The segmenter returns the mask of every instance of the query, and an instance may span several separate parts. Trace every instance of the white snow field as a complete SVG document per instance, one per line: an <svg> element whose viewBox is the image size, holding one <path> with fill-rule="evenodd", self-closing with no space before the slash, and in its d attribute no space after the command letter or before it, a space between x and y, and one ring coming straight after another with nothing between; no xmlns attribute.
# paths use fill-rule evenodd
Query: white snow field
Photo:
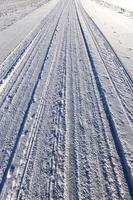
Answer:
<svg viewBox="0 0 133 200"><path fill-rule="evenodd" d="M125 0L127 1L121 0L82 0L83 7L84 7L87 12L95 22L100 29L104 34L117 53L119 57L122 61L124 64L126 68L132 75L133 77L133 1L131 0Z"/></svg>
<svg viewBox="0 0 133 200"><path fill-rule="evenodd" d="M89 5L93 3L104 10L103 6L89 0L51 0L39 7L0 32L0 200L116 200L133 200L133 80L131 69L121 58L121 53L117 51L116 47L108 35L104 36L102 27L89 8ZM125 20L122 15L120 20ZM127 20L132 20L128 16Z"/></svg>
<svg viewBox="0 0 133 200"><path fill-rule="evenodd" d="M92 0L90 1L94 1L106 7L110 7L110 8L120 12L121 13L125 13L127 10L127 15L128 13L129 11L131 15L132 13L133 15L133 13L130 12L133 12L133 1L131 0L125 0L127 1L123 0Z"/></svg>

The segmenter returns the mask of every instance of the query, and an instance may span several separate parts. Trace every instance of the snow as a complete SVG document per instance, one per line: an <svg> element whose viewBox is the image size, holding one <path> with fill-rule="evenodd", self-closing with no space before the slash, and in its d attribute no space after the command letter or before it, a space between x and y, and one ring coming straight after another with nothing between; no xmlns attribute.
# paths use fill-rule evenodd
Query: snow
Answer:
<svg viewBox="0 0 133 200"><path fill-rule="evenodd" d="M82 5L83 5L85 9L101 30L104 34L108 40L115 50L119 57L121 59L125 66L128 71L133 75L133 66L132 68L133 59L133 19L129 18L122 14L116 12L111 9L98 4L94 1L88 0L82 0ZM126 1L126 4L132 1L128 0L130 1ZM127 5L130 6L130 4Z"/></svg>
<svg viewBox="0 0 133 200"><path fill-rule="evenodd" d="M49 0L46 0L16 0L12 1L14 0L4 1L0 0L0 30L2 30L11 25L28 14L36 9L41 6Z"/></svg>
<svg viewBox="0 0 133 200"><path fill-rule="evenodd" d="M31 13L15 23L11 26L2 31L0 31L0 64L3 62L10 53L11 52L15 49L17 45L19 45L21 41L35 29L48 14L56 4L59 1L57 0L53 0L46 4L45 4Z"/></svg>
<svg viewBox="0 0 133 200"><path fill-rule="evenodd" d="M131 0L104 0L104 2L106 2L120 7L129 11L132 11L133 13L133 1Z"/></svg>
<svg viewBox="0 0 133 200"><path fill-rule="evenodd" d="M39 7L33 11L30 2L38 2L40 6L40 0L16 0L0 0L3 10L8 5L11 9L11 5L17 5L18 9L24 6L26 16L21 18L16 11L11 14L11 16L17 15L16 21L10 24L10 14L7 14L10 26L5 27L0 33L0 200L11 199L9 200L20 199L62 199L66 200L77 199L113 199L117 200L124 199L131 199L133 195L133 91L132 68L131 64L133 47L132 40L132 21L131 16L126 17L125 13L119 13L116 10L98 3L94 0L82 0L82 5L80 0L75 1L71 0L51 0ZM30 10L34 12L27 14ZM19 9L21 14L23 9ZM93 21L89 16L93 17ZM129 74L126 69L131 72ZM120 58L124 64L121 63Z"/></svg>

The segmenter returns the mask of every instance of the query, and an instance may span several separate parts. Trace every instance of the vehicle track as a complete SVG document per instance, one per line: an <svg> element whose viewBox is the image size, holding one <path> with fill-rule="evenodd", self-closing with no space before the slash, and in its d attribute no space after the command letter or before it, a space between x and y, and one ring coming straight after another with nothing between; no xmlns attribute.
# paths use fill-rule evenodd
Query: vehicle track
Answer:
<svg viewBox="0 0 133 200"><path fill-rule="evenodd" d="M47 57L50 47L56 31L61 14L60 13L59 18L57 18L56 26L55 24L53 25L55 25L52 36L51 37L49 45L47 49L46 54L43 59L43 62L41 66L41 69L37 76L38 76L37 81L35 84L30 97L32 98L29 99L28 106L23 117L23 119L20 125L20 129L19 127L18 132L15 140L13 140L13 141L17 140L16 141L12 150L9 149L11 152L11 154L9 158L7 159L9 160L7 164L7 168L5 163L4 162L3 164L5 167L4 166L2 169L2 165L1 165L1 169L3 172L3 169L4 168L5 168L5 173L4 171L3 177L1 181L1 186L0 188L2 192L2 188L3 188L6 177L11 165L11 162L13 158L19 141L23 128L24 125L30 108L31 104L33 100L34 94L38 85L40 79L44 66L45 61ZM33 79L34 81L35 79L34 74L32 75ZM7 149L7 144L8 144L6 140L6 151ZM9 142L9 137L7 134L6 136L8 139ZM19 113L20 115L20 110ZM10 135L10 130L9 133ZM2 164L2 163L1 161L1 164ZM62 14L62 11L61 12Z"/></svg>
<svg viewBox="0 0 133 200"><path fill-rule="evenodd" d="M104 200L107 195L115 199L128 199L129 197L127 186L124 179L123 171L121 165L119 161L115 164L118 157L114 144L110 145L109 143L112 139L111 137L106 135L107 133L111 135L111 131L105 115L100 113L104 112L104 108L100 107L100 97L98 94L97 84L94 76L92 71L88 68L88 64L91 68L91 63L88 62L89 59L84 42L84 40L77 20L76 11L73 11L73 17L76 25L73 25L74 35L71 41L74 51L74 53L71 49L72 55L72 66L74 66L71 78L74 86L68 87L69 88L74 88L72 91L71 97L74 96L74 100L71 100L72 104L70 107L70 99L68 104L69 112L69 116L65 117L70 120L68 124L70 128L75 120L75 130L73 136L70 141L68 138L68 147L70 150L69 154L71 155L73 151L69 146L70 145L74 146L73 141L75 141L76 147L75 145L76 152L72 159L76 159L75 163L77 163L75 169L73 168L77 173L78 178L74 177L74 172L72 177L69 179L68 186L66 190L69 196L65 195L68 199L85 199L98 199L100 194ZM77 197L73 196L77 191L78 195ZM71 169L71 161L68 168ZM69 191L69 185L73 187ZM121 183L122 185L123 183L122 190L120 188ZM69 131L69 135L72 130L72 127ZM88 132L90 131L91 135L89 137ZM74 120L72 120L72 115L74 115ZM72 106L76 107L73 111ZM78 189L73 190L75 189L77 184ZM113 159L113 155L117 156ZM93 87L93 81L95 84ZM124 195L122 194L124 189ZM102 184L104 181L105 185ZM89 76L84 76L87 74ZM75 182L72 180L75 179Z"/></svg>
<svg viewBox="0 0 133 200"><path fill-rule="evenodd" d="M115 89L116 90L124 109L130 122L131 122L131 126L133 126L133 107L132 103L133 99L133 79L124 66L121 62L114 50L107 40L103 34L94 22L88 15L80 3L79 8L81 12L87 27L98 51L102 61L103 62L106 69L109 77Z"/></svg>
<svg viewBox="0 0 133 200"><path fill-rule="evenodd" d="M18 90L22 83L23 78L26 74L30 67L31 67L33 58L37 55L39 50L41 47L41 45L40 45L48 36L51 29L51 24L50 22L55 18L55 14L57 13L56 7L54 12L51 14L50 12L51 16L52 17L48 17L46 25L41 30L33 40L29 46L27 48L22 55L20 53L20 57L17 60L14 65L12 74L9 73L9 71L12 71L12 64L11 67L11 68L4 76L3 78L4 80L6 75L7 77L4 84L0 87L2 87L0 102L0 107L4 106L7 107L11 104L11 101L8 100L8 96L13 98L14 94L11 93L13 87L15 87L15 94L17 90ZM3 115L3 111L2 113L1 111L0 120ZM18 86L16 90L16 85ZM10 74L8 77L7 74ZM46 49L48 48L46 45ZM8 62L9 66L11 66L10 65ZM0 108L3 109L4 111L4 108ZM57 9L59 8L58 6ZM5 66L4 63L3 65ZM5 104L7 105L2 105Z"/></svg>
<svg viewBox="0 0 133 200"><path fill-rule="evenodd" d="M29 48L30 46L36 38L37 37L39 42L40 37L38 37L38 35L41 36L42 32L44 35L44 30L48 28L46 27L50 26L50 22L53 17L57 12L57 11L61 5L59 1L55 7L48 15L47 17L42 20L40 24L36 27L34 31L32 30L28 35L8 56L0 66L0 80L1 84L8 76L11 72L13 69L14 71L15 65L17 68L17 63L20 62L20 61L25 53L25 52L28 48L30 49L32 48ZM31 49L33 50L35 49L33 48ZM25 63L27 61L26 59Z"/></svg>
<svg viewBox="0 0 133 200"><path fill-rule="evenodd" d="M85 43L88 53L89 58L91 62L92 67L96 82L103 102L103 106L109 122L110 127L114 141L116 148L118 154L120 159L121 165L123 169L124 174L126 181L127 182L131 197L132 197L132 166L131 161L133 159L129 158L129 156L127 150L127 146L125 145L122 137L121 134L125 133L124 132L124 128L123 130L120 131L124 133L119 133L119 128L117 122L114 121L119 119L117 119L113 118L113 114L110 113L113 111L108 101L109 101L108 97L106 97L106 93L104 93L103 87L102 83L100 79L101 77L99 79L100 74L98 74L96 65L98 64L96 63L95 63L93 55L89 48L89 46L86 40L85 34L83 30L81 25L80 20L79 21L80 27L82 32ZM127 131L129 128L129 134L132 134L132 130L130 127L130 123L126 123ZM130 153L131 149L131 148L129 148L128 150ZM126 117L125 120L127 120ZM126 140L128 139L127 137ZM79 20L79 16L78 18ZM123 117L125 117L124 115ZM130 167L130 171L129 169Z"/></svg>
<svg viewBox="0 0 133 200"><path fill-rule="evenodd" d="M131 146L130 139L132 136L132 125L131 114L127 111L133 106L127 103L132 91L132 79L109 44L91 19L88 20L88 16L78 2L74 0L65 1L61 0L57 5L49 17L45 19L44 27L42 26L36 35L26 48L24 52L14 59L15 66L10 64L8 74L5 70L5 85L1 88L0 109L0 178L1 182L0 187L0 200L8 199L13 200L17 199L38 200L44 199L49 200L61 199L68 200L100 199L107 200L127 200L132 199L132 168L129 168L132 161L131 152L127 153L125 150L125 145L123 141L128 141ZM116 114L112 102L112 95L115 95L118 106L118 113L122 113L122 115ZM130 136L121 139L121 134L125 133L124 124ZM120 124L119 120L119 116L123 116L125 122ZM125 87L128 91L122 92L121 87ZM103 75L102 77L100 69L102 69ZM107 81L104 80L106 74ZM120 81L116 81L120 76Z"/></svg>
<svg viewBox="0 0 133 200"><path fill-rule="evenodd" d="M58 158L55 156L59 156L58 149L60 145L59 142L60 138L59 137L59 130L61 125L59 123L61 119L61 100L58 99L58 102L56 98L55 98L53 103L52 107L53 111L53 115L51 122L52 126L51 130L48 129L50 128L49 126L47 131L50 131L51 133L52 136L51 137L48 146L50 145L51 147L51 156L52 156L49 161L49 157L46 155L43 156L46 157L46 160L49 164L50 169L49 170L51 171L50 176L44 179L46 182L46 189L45 195L40 191L41 194L37 194L39 195L35 198L39 198L41 195L45 196L46 199L52 199L56 197L56 195L60 196L59 195L54 189L59 187L57 180L58 176L55 174L58 172L59 174L60 167L57 171L57 167L59 167L57 161ZM57 80L57 76L54 78L55 82L52 82L52 88L56 86L58 90L55 93L55 97L58 96L60 96L60 98L62 98L61 91L58 89L61 89L63 86L62 78L64 79L60 73L58 72L59 73L59 81L58 79L60 85L59 86ZM55 70L56 72L57 68L59 60L61 48L63 42L62 41L63 38L61 37L60 36L61 42L57 47L57 51L55 55L55 59L56 58L53 64L55 66ZM45 146L43 146L42 139L42 134L41 137L39 140L39 145L42 144L37 150L37 155L35 161L34 168L38 167L37 162L41 163L40 162L41 159L39 153L42 152L41 147L43 150ZM36 185L37 183L37 176L33 177L35 176L31 174L31 176L33 176L30 187L32 188L31 192L31 196L34 196L35 190L36 192L38 188L34 187L34 181ZM47 114L47 110L49 110L49 104L46 103L46 107L44 113L43 120L45 120L45 124L47 124L46 119L44 119L48 117ZM46 134L45 142L45 144L48 139ZM59 67L62 71L62 66L59 65ZM51 87L49 86L50 87L48 91L52 91ZM54 111L55 113L57 108L57 112L55 116ZM44 127L43 131L46 132L45 130L46 128ZM42 122L41 123L42 125L40 126L44 126ZM25 176L26 178L27 174L27 172ZM60 77L61 75L61 79L60 81ZM52 93L51 93L52 95L54 94ZM63 34L64 30L62 33ZM61 65L61 60L60 63ZM54 84L56 83L57 85ZM41 171L37 172L38 173ZM57 147L56 145L57 143Z"/></svg>
<svg viewBox="0 0 133 200"><path fill-rule="evenodd" d="M29 78L26 79L26 76L24 80L24 83L27 84L27 80L29 79L30 81L32 82L31 80L33 79L33 80L35 80L35 76L38 72L37 73L34 73L32 72L33 71L33 69L35 70L35 72L36 72L36 70L39 70L35 68L35 69L33 68L35 66L33 65L33 67L31 68L31 71L30 71L31 77L33 78L30 80ZM23 85L20 87L20 90L19 92L21 96L21 93L20 92L24 91L22 89L23 89L23 87L26 87L26 85L23 86ZM3 121L1 120L1 124L3 126L4 124L3 122L5 120L5 115L4 115L4 118ZM9 139L9 136L7 134L6 135L4 135L4 140L6 139L6 136ZM4 145L4 141L2 140L3 138L1 138L2 143L1 143L1 147L2 147L2 145ZM14 98L18 98L18 96L16 94ZM13 107L14 107L14 103L12 102L11 106L13 104ZM45 58L47 58L47 52L46 52L46 55ZM40 66L42 65L43 66L43 63L42 64L40 63L39 64L41 64ZM17 101L15 101L13 98L14 102L16 102L17 103ZM38 79L37 79L37 82L38 82ZM9 110L9 112L12 112ZM42 62L44 61L42 60ZM29 76L26 74L26 75ZM35 86L36 87L37 85ZM40 76L40 74L39 75ZM14 112L14 110L13 111ZM10 134L10 132L9 133ZM56 30L56 29L55 29ZM47 49L48 49L48 48ZM33 69L32 68L33 68ZM41 70L42 71L42 70ZM21 91L22 90L22 91ZM19 95L19 94L18 94ZM28 97L28 96L27 96ZM9 117L8 118L9 118ZM1 129L2 129L2 128Z"/></svg>
<svg viewBox="0 0 133 200"><path fill-rule="evenodd" d="M48 199L52 199L53 194L55 196L57 195L53 193L54 189L52 188L57 186L53 185L52 181L53 179L56 181L56 178L54 177L54 173L56 174L55 170L57 171L56 166L53 166L59 164L55 162L58 160L57 159L55 154L59 152L56 152L56 145L60 146L59 145L57 139L56 139L58 132L56 131L60 128L57 126L60 126L59 121L60 123L60 108L61 104L60 100L56 106L58 110L59 108L57 115L55 115L56 118L52 120L55 121L55 124L53 124L53 127L55 129L55 133L54 131L52 128L52 130L54 133L53 135L54 137L53 141L51 147L52 145L52 150L53 154L51 160L50 159L51 167L51 173L52 173L50 178L49 179L49 183L48 180L47 180L49 188L47 192ZM53 72L54 74L57 69L53 69L59 65L55 64L59 62L60 51L61 51L64 35L64 30L63 30L58 37L59 38L60 38L60 43L58 39L58 45L57 45L53 60L52 64L51 65L51 73L48 74L50 75L47 84L45 84L44 89L44 103L41 105L47 109L47 104L46 95L49 95L46 93L50 93L47 91L50 90L51 92L50 83L50 82L53 76ZM27 174L27 169L26 169L23 176L20 187L23 185L23 181L25 178ZM31 162L32 158L31 159L27 159L27 163L26 168L28 168L28 162L29 162ZM44 116L41 116L45 119L45 115L45 110L43 110L42 115L44 115ZM39 157L38 153L40 152L40 148L38 149L37 150L37 154ZM38 121L38 125L40 120L41 123L41 117L39 117ZM20 195L18 195L18 199L22 194L20 189ZM57 81L55 78L55 81L54 86ZM37 177L33 177L34 180ZM41 142L41 140L39 143L40 146ZM56 129L56 125L57 127L58 129ZM42 147L43 149L43 145L42 143ZM29 153L32 154L30 153L34 150L30 149L33 150ZM34 190L30 192L34 192ZM60 85L62 82L60 83L59 81ZM60 21L62 20L61 18ZM60 73L59 75L61 76ZM54 104L53 107L55 106ZM37 130L36 133L37 135ZM56 143L57 141L57 144L54 143ZM32 146L34 147L33 144ZM62 28L64 29L64 27ZM55 103L57 103L56 101ZM34 162L33 160L32 162ZM56 184L58 183L54 183ZM63 16L62 17L63 19ZM58 28L57 29L58 31ZM58 136L59 138L59 135Z"/></svg>
<svg viewBox="0 0 133 200"><path fill-rule="evenodd" d="M54 55L49 72L48 72L44 87L43 88L43 92L39 105L38 103L37 114L33 122L31 128L29 135L31 135L27 141L27 143L25 148L23 151L23 155L21 155L20 163L22 163L22 165L20 164L21 165L17 167L17 171L15 175L17 177L18 177L15 181L15 185L13 184L11 193L9 192L8 198L11 199L20 199L22 194L21 193L23 182L23 181L25 178L27 172L28 164L29 166L33 158L31 158L36 141L38 136L37 135L42 116L46 105L45 105L47 101L46 98L46 94L47 96L48 89L51 79L51 77L54 71L55 63L57 62L56 59L58 60L60 49L60 45L61 47L62 43L63 42L59 43L59 37L61 37L62 39L61 33L63 36L63 32L60 31L60 35L58 36L58 40L56 50L54 54ZM59 24L56 28L56 31L58 31ZM17 195L16 196L15 190L17 191ZM60 19L64 18L63 17L62 18L63 13ZM59 19L59 23L61 23L60 21ZM15 161L11 162L14 163L14 162ZM22 166L23 164L23 168ZM52 46L51 47L52 49ZM24 161L21 161L22 160ZM13 183L13 180L12 181ZM15 188L17 189L14 189ZM49 193L50 195L50 192Z"/></svg>
<svg viewBox="0 0 133 200"><path fill-rule="evenodd" d="M73 78L74 74L73 67L74 67L73 58L74 54L73 53L74 48L73 44L74 44L73 38L74 40L73 33L74 29L73 28L73 23L74 19L73 12L73 3L71 3L71 7L69 13L68 20L69 18L69 26L67 36L67 43L66 62L66 111L65 115L66 125L66 141L65 145L66 147L65 158L66 156L65 163L65 169L64 173L65 173L64 193L64 199L67 200L72 199L77 200L79 199L78 186L78 175L77 156L77 149L75 141L75 137L77 130L76 131L75 111L75 106L74 108L75 103L75 99L74 94L75 94L74 87Z"/></svg>

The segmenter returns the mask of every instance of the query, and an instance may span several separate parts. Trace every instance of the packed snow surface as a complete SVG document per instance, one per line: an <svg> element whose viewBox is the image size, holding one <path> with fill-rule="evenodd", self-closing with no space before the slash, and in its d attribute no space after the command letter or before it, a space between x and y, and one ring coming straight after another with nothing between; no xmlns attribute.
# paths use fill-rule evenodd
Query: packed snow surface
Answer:
<svg viewBox="0 0 133 200"><path fill-rule="evenodd" d="M55 200L59 199L66 200L109 200L133 200L133 84L132 69L130 64L132 48L132 22L131 16L126 16L125 13L119 13L92 0L60 0L42 1L38 0L26 1L13 1L2 1L2 5L17 6L18 10L22 13L21 6L30 11L22 17L18 17L14 22L0 31L0 200ZM32 10L30 2L36 2L37 7ZM9 21L11 19L7 13Z"/></svg>

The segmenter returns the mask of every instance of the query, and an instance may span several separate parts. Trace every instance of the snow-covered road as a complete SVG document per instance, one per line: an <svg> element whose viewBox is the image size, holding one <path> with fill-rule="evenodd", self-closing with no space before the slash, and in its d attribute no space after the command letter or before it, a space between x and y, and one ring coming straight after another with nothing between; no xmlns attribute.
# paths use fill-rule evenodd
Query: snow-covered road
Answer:
<svg viewBox="0 0 133 200"><path fill-rule="evenodd" d="M59 199L70 200L95 200L99 199L128 200L133 199L133 79L119 59L112 47L94 22L86 12L79 0L58 0L60 1L53 0L53 6L45 17L37 27L14 49L12 47L10 54L2 63L0 69L0 200L31 200L55 200Z"/></svg>

